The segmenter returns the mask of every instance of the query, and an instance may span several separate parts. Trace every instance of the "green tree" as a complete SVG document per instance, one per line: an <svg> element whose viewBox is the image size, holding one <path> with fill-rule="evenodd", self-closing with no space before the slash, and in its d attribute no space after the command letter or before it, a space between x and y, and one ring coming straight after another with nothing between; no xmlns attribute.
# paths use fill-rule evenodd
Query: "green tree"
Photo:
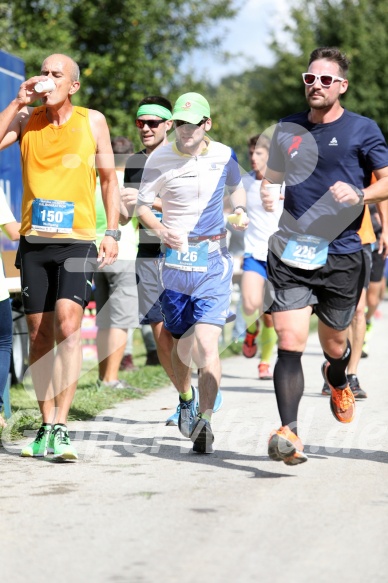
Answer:
<svg viewBox="0 0 388 583"><path fill-rule="evenodd" d="M0 2L0 32L1 46L2 50L7 51L5 52L10 52L12 47L11 39L9 36L8 32L10 28L11 16L11 10L9 4L4 2Z"/></svg>
<svg viewBox="0 0 388 583"><path fill-rule="evenodd" d="M320 43L340 47L350 59L351 65L349 72L349 89L345 98L346 107L363 115L373 118L379 125L384 133L388 137L388 117L385 103L388 90L388 79L386 75L388 71L388 3L384 0L344 0L340 2L326 1L318 3L316 15L316 29L317 39Z"/></svg>
<svg viewBox="0 0 388 583"><path fill-rule="evenodd" d="M351 110L374 119L388 137L388 115L385 104L388 87L388 7L386 0L309 0L303 0L294 4L289 22L285 29L288 35L289 41L286 47L274 40L272 47L276 57L275 65L268 70L257 69L253 72L262 82L262 90L257 96L255 107L257 120L273 120L306 108L301 73L306 70L310 51L319 46L338 46L352 60L349 72L349 89L344 98L344 106Z"/></svg>
<svg viewBox="0 0 388 583"><path fill-rule="evenodd" d="M247 73L240 76L233 76L222 81L217 87L209 88L206 93L212 106L212 116L213 124L211 132L212 138L230 146L235 150L240 164L246 171L250 171L247 142L250 137L263 131L266 127L259 125L254 114L254 109L257 87L256 78Z"/></svg>
<svg viewBox="0 0 388 583"><path fill-rule="evenodd" d="M53 52L61 52L72 55L80 65L82 76L82 90L75 101L103 112L111 126L112 133L136 136L133 124L128 124L129 115L133 118L137 102L147 94L169 94L177 81L181 61L195 48L216 46L220 40L216 37L208 37L209 29L221 20L230 18L236 13L238 5L232 0L215 0L205 3L200 0L149 0L145 3L134 0L13 0L10 5L8 34L0 41L0 46L7 42L7 48L25 60L27 75L37 74L44 57Z"/></svg>

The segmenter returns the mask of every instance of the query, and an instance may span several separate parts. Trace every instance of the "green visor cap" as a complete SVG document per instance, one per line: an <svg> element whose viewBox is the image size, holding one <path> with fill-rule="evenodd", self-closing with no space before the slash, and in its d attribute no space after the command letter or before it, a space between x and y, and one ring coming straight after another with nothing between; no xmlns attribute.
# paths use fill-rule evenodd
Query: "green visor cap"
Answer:
<svg viewBox="0 0 388 583"><path fill-rule="evenodd" d="M210 119L210 107L208 101L201 95L197 93L191 92L182 95L178 98L174 106L173 111L172 119L185 121L189 123L197 124L205 117Z"/></svg>

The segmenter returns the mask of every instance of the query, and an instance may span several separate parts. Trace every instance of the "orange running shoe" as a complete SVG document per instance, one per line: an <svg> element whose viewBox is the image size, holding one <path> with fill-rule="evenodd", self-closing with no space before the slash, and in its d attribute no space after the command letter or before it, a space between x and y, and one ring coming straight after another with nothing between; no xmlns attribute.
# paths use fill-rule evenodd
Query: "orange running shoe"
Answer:
<svg viewBox="0 0 388 583"><path fill-rule="evenodd" d="M330 365L326 360L322 366L322 373L331 391L330 406L332 413L337 420L342 423L349 423L354 419L355 411L355 398L348 384L345 389L337 389L332 386L328 379L328 370Z"/></svg>
<svg viewBox="0 0 388 583"><path fill-rule="evenodd" d="M242 348L243 355L247 358L252 358L256 355L257 349L256 338L259 332L259 324L260 323L256 322L256 330L254 333L250 333L247 329L246 334Z"/></svg>
<svg viewBox="0 0 388 583"><path fill-rule="evenodd" d="M269 364L264 362L260 362L258 366L258 374L259 380L271 380L273 379L273 375L270 369L270 365Z"/></svg>
<svg viewBox="0 0 388 583"><path fill-rule="evenodd" d="M296 465L308 461L308 457L303 452L304 447L298 436L290 430L288 426L283 426L278 430L272 432L268 443L268 454L271 459L275 461L282 461L287 465Z"/></svg>

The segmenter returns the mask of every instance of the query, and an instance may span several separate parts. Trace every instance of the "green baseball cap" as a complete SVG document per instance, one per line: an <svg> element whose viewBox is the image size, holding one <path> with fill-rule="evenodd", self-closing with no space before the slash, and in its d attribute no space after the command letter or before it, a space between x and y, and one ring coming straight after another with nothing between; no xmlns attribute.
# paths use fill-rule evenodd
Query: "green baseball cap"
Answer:
<svg viewBox="0 0 388 583"><path fill-rule="evenodd" d="M204 117L210 118L210 107L208 102L200 93L190 92L182 95L178 98L174 106L172 118L174 120L180 120L195 124L199 123Z"/></svg>

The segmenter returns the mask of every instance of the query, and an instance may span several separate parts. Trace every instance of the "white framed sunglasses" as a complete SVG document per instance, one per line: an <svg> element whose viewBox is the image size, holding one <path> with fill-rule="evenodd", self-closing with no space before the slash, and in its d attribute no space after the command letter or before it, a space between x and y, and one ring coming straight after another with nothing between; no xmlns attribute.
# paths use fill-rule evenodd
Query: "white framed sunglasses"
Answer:
<svg viewBox="0 0 388 583"><path fill-rule="evenodd" d="M302 73L302 77L305 85L310 86L314 85L318 80L323 88L329 88L334 82L338 81L342 82L346 79L333 75L327 74L317 75L312 73L306 72L307 73Z"/></svg>

